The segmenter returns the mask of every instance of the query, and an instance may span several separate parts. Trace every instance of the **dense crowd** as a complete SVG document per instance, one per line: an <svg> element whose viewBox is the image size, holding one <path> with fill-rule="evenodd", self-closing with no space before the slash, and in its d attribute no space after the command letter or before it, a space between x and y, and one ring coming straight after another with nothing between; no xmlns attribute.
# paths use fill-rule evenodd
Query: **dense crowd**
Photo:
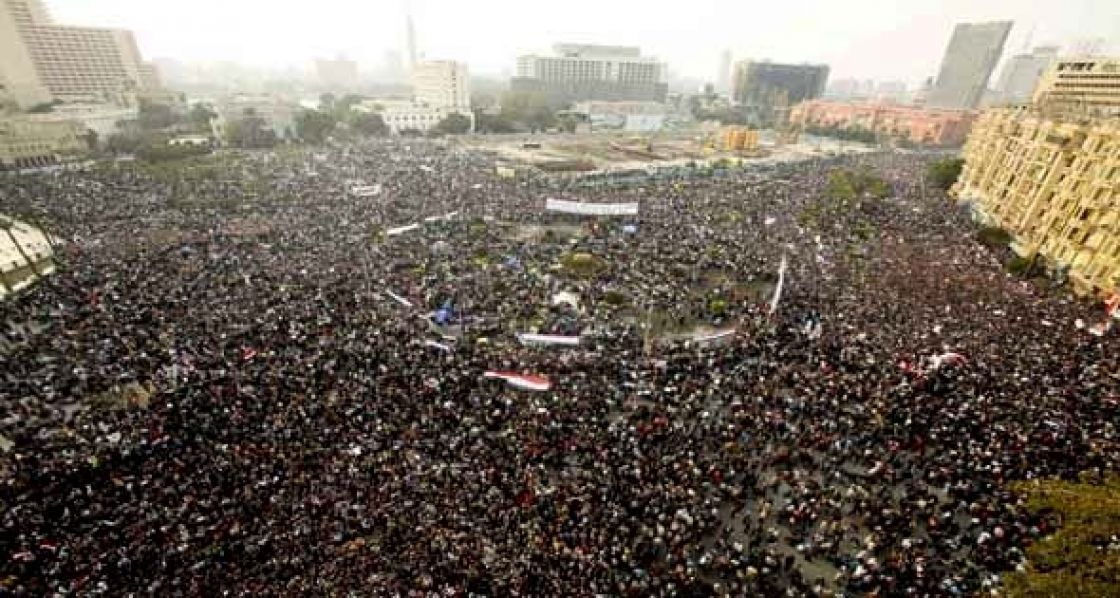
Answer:
<svg viewBox="0 0 1120 598"><path fill-rule="evenodd" d="M1117 467L1120 417L1120 355L1115 334L1094 337L1072 323L1101 319L1101 310L1046 284L1012 277L977 239L967 213L919 182L928 158L902 153L823 159L720 173L586 186L545 178L501 179L487 156L426 141L379 141L357 146L220 155L177 167L111 166L0 180L0 212L32 218L57 236L60 271L0 308L0 432L12 445L0 457L0 592L13 594L290 595L680 596L973 595L999 588L1000 575L1023 565L1025 547L1054 530L1057 520L1027 511L1008 483L1042 477L1093 478ZM867 168L892 184L891 197L838 200L827 192L830 170ZM637 217L579 218L544 212L548 196L587 202L640 202ZM482 377L490 369L549 377L551 390L536 393ZM582 335L579 347L528 347L515 336L527 332ZM595 256L589 272L569 267L575 254ZM731 329L735 334L710 342L696 337ZM415 222L422 226L393 236L385 231Z"/></svg>

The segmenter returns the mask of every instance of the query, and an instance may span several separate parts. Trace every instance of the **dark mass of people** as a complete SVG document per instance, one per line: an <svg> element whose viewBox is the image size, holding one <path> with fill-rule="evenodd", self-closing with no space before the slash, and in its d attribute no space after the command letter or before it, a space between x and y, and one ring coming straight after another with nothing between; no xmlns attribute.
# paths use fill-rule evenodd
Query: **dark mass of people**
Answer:
<svg viewBox="0 0 1120 598"><path fill-rule="evenodd" d="M618 183L539 176L497 177L492 157L438 141L386 140L346 146L221 154L175 166L109 165L0 180L0 212L29 219L53 233L59 270L0 306L0 432L7 443L0 457L0 592L7 595L304 596L964 596L998 592L1004 574L1024 566L1026 548L1054 532L1058 518L1028 510L1010 483L1043 478L1097 480L1120 461L1120 345L1114 332L1098 338L1073 324L1101 320L1101 308L1051 284L1012 276L978 239L967 211L921 181L929 156L877 153L733 169L710 176L677 172ZM891 196L838 199L829 193L829 172L864 168L890 183ZM637 216L584 217L546 212L548 197L588 203L640 203ZM548 379L548 389L520 387L483 374L493 370ZM579 336L576 346L525 345L518 333Z"/></svg>

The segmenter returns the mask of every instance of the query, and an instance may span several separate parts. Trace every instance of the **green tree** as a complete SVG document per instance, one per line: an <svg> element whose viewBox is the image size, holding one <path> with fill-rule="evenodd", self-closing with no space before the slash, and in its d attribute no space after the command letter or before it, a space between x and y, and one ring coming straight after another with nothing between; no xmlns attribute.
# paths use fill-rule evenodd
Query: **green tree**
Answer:
<svg viewBox="0 0 1120 598"><path fill-rule="evenodd" d="M501 115L508 121L519 123L534 131L546 129L555 125L555 112L557 107L550 104L547 97L543 93L511 91L502 96Z"/></svg>
<svg viewBox="0 0 1120 598"><path fill-rule="evenodd" d="M368 137L373 136L383 136L388 134L389 130L381 115L375 113L353 112L349 124L351 130L360 135Z"/></svg>
<svg viewBox="0 0 1120 598"><path fill-rule="evenodd" d="M326 141L334 131L337 125L337 121L330 113L320 110L304 110L295 117L296 135L305 142L315 144L320 144Z"/></svg>
<svg viewBox="0 0 1120 598"><path fill-rule="evenodd" d="M187 114L187 121L193 129L199 132L209 133L211 130L211 122L217 115L215 111L208 105L199 103L194 105Z"/></svg>
<svg viewBox="0 0 1120 598"><path fill-rule="evenodd" d="M927 177L930 183L936 187L948 191L957 181L963 168L964 160L959 158L947 158L933 162L928 168L927 173Z"/></svg>
<svg viewBox="0 0 1120 598"><path fill-rule="evenodd" d="M87 145L88 148L92 151L96 150L98 146L99 135L96 131L92 129L88 129L84 135L82 136Z"/></svg>
<svg viewBox="0 0 1120 598"><path fill-rule="evenodd" d="M171 106L145 101L140 103L138 120L140 127L147 130L159 130L167 128L179 122L179 117L176 115Z"/></svg>
<svg viewBox="0 0 1120 598"><path fill-rule="evenodd" d="M1120 551L1112 547L1120 536L1120 477L1113 475L1102 479L1089 479L1095 476L1084 476L1080 483L1057 480L1040 480L1016 483L1013 488L1025 501L1026 508L1060 522L1060 527L1052 537L1031 544L1026 551L1028 562L1025 572L1013 572L1006 576L1004 585L1008 596L1025 597L1075 596L1089 598L1115 596L1120 582Z"/></svg>
<svg viewBox="0 0 1120 598"><path fill-rule="evenodd" d="M241 118L231 121L227 124L226 139L229 144L236 147L251 149L262 149L274 147L277 142L277 136L262 117L258 116L254 108L246 108Z"/></svg>
<svg viewBox="0 0 1120 598"><path fill-rule="evenodd" d="M464 134L470 132L471 126L471 121L469 117L456 113L451 113L444 118L434 127L433 132L439 135L447 134L452 135Z"/></svg>

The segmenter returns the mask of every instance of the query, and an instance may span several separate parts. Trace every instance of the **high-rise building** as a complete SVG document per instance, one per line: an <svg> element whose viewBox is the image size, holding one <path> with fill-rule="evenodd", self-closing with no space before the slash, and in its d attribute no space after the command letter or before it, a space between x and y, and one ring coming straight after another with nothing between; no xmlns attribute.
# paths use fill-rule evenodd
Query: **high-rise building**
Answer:
<svg viewBox="0 0 1120 598"><path fill-rule="evenodd" d="M59 25L54 23L40 0L0 0L0 83L10 88L9 93L23 107L49 99L68 101L102 100L141 91L153 81L151 67L143 62L131 32L127 30Z"/></svg>
<svg viewBox="0 0 1120 598"><path fill-rule="evenodd" d="M1032 52L1013 55L1004 66L996 86L999 102L1010 104L1019 104L1031 101L1032 95L1041 77L1048 69L1051 63L1057 58L1058 50L1056 46L1035 47Z"/></svg>
<svg viewBox="0 0 1120 598"><path fill-rule="evenodd" d="M315 64L316 74L320 85L332 91L343 91L352 90L358 83L358 66L356 62L340 56L334 59L316 59Z"/></svg>
<svg viewBox="0 0 1120 598"><path fill-rule="evenodd" d="M516 91L544 92L553 102L570 102L588 100L633 101L664 101L668 90L666 66L653 57L642 56L639 48L580 44L559 44L554 47L555 56L524 55L518 58L516 75L511 82L511 88Z"/></svg>
<svg viewBox="0 0 1120 598"><path fill-rule="evenodd" d="M406 29L406 35L408 67L409 70L414 69L418 61L415 30L411 12L407 14Z"/></svg>
<svg viewBox="0 0 1120 598"><path fill-rule="evenodd" d="M780 112L800 102L820 97L824 92L829 73L828 65L791 64L751 61L739 61L735 66L733 81L733 101L746 109L759 124L767 125L781 119Z"/></svg>
<svg viewBox="0 0 1120 598"><path fill-rule="evenodd" d="M1010 20L984 23L961 23L956 26L947 48L935 83L926 101L927 106L936 108L959 109L976 109L983 97L992 73L1001 56L1003 48L1013 24Z"/></svg>
<svg viewBox="0 0 1120 598"><path fill-rule="evenodd" d="M447 60L437 61L423 61L415 65L412 74L413 95L417 102L435 107L446 108L465 113L470 113L470 86L468 66L464 63Z"/></svg>
<svg viewBox="0 0 1120 598"><path fill-rule="evenodd" d="M722 94L729 94L731 91L731 85L732 55L730 50L725 50L721 55L717 83L718 91Z"/></svg>
<svg viewBox="0 0 1120 598"><path fill-rule="evenodd" d="M1111 58L1086 56L1065 58L1055 61L1039 82L1034 92L1033 101L1043 111L1059 111L1068 113L1072 116L1086 116L1115 117L1120 116L1120 58Z"/></svg>

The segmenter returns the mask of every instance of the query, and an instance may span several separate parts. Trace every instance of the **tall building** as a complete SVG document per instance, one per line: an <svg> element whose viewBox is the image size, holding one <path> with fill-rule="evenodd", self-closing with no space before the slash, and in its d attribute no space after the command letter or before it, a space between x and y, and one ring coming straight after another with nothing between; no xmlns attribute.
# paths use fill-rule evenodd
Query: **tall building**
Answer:
<svg viewBox="0 0 1120 598"><path fill-rule="evenodd" d="M316 59L315 68L318 81L320 85L332 91L345 91L354 89L358 83L358 64L354 61L340 56L334 59Z"/></svg>
<svg viewBox="0 0 1120 598"><path fill-rule="evenodd" d="M974 109L978 107L985 92L992 73L1001 56L1003 48L1013 24L1010 20L984 23L961 23L955 27L934 85L926 101L928 107L951 109Z"/></svg>
<svg viewBox="0 0 1120 598"><path fill-rule="evenodd" d="M717 80L717 85L719 93L724 94L730 94L731 90L731 85L732 55L730 50L724 50L721 55Z"/></svg>
<svg viewBox="0 0 1120 598"><path fill-rule="evenodd" d="M407 56L408 62L407 66L409 70L413 69L417 65L418 59L415 35L415 29L411 12L407 13L406 30Z"/></svg>
<svg viewBox="0 0 1120 598"><path fill-rule="evenodd" d="M554 56L525 55L518 58L516 75L511 82L511 88L516 91L543 92L556 103L589 100L635 101L664 101L668 90L666 66L653 57L642 56L639 48L612 46L573 44L559 44L554 47Z"/></svg>
<svg viewBox="0 0 1120 598"><path fill-rule="evenodd" d="M151 66L143 62L131 31L119 29L70 26L54 24L40 0L0 0L0 81L22 107L50 99L65 101L95 101L118 98L123 94L144 91L153 80Z"/></svg>
<svg viewBox="0 0 1120 598"><path fill-rule="evenodd" d="M971 202L977 218L1006 230L1014 236L1013 250L1025 257L1042 256L1051 268L1066 271L1077 292L1103 296L1120 290L1120 127L1115 119L1087 119L1067 120L1024 107L987 110L975 123L964 150L965 165L954 192L960 200Z"/></svg>
<svg viewBox="0 0 1120 598"><path fill-rule="evenodd" d="M1070 57L1056 61L1043 76L1034 92L1033 101L1041 110L1066 112L1071 116L1086 116L1115 117L1120 116L1120 58L1088 57Z"/></svg>
<svg viewBox="0 0 1120 598"><path fill-rule="evenodd" d="M1058 47L1054 46L1035 47L1032 52L1017 54L1011 57L1004 66L996 86L999 102L1007 104L1020 104L1030 102L1034 91L1042 76L1056 59L1058 54Z"/></svg>
<svg viewBox="0 0 1120 598"><path fill-rule="evenodd" d="M829 73L828 65L791 64L751 61L739 61L735 66L733 81L733 100L748 111L759 124L768 125L781 119L781 112L800 102L820 97L824 92Z"/></svg>
<svg viewBox="0 0 1120 598"><path fill-rule="evenodd" d="M436 107L452 109L467 114L470 110L470 84L468 66L464 63L446 60L423 61L415 65L412 74L413 94L416 102Z"/></svg>

